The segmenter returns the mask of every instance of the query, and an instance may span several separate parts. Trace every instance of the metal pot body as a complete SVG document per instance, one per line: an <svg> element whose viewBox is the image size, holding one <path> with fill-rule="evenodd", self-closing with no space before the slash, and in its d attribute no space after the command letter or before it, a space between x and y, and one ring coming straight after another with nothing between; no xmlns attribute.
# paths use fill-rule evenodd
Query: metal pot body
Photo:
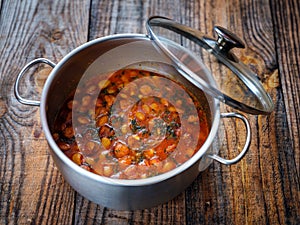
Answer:
<svg viewBox="0 0 300 225"><path fill-rule="evenodd" d="M60 105L62 105L70 92L78 83L87 69L110 71L119 69L132 64L139 65L144 62L144 67L155 67L158 71L163 73L168 71L160 71L167 69L161 64L171 64L170 60L156 48L150 39L146 35L130 34L115 35L102 38L89 42L79 47L68 54L56 65L52 64L47 61L43 61L54 67L47 80L44 86L40 102L36 102L24 99L18 94L18 81L26 71L29 66L23 69L20 74L16 83L15 88L16 97L21 103L29 105L40 105L40 111L41 123L47 140L49 144L52 157L58 168L67 182L80 194L90 200L100 205L119 210L129 210L149 208L168 201L178 195L192 183L201 171L205 169L212 163L213 159L221 161L223 159L216 155L218 150L211 147L217 133L220 121L219 101L208 95L206 95L210 107L211 129L208 137L205 143L193 157L180 166L166 173L153 177L143 179L131 180L125 180L103 177L84 170L74 163L59 149L52 136L52 127ZM215 85L213 79L208 72L200 68L201 74L209 84ZM249 146L249 141L239 156L230 163L222 162L228 164L235 163L242 158ZM189 52L178 46L173 46L184 55L189 55ZM247 127L248 137L250 137L250 131ZM246 125L248 121L242 118Z"/></svg>

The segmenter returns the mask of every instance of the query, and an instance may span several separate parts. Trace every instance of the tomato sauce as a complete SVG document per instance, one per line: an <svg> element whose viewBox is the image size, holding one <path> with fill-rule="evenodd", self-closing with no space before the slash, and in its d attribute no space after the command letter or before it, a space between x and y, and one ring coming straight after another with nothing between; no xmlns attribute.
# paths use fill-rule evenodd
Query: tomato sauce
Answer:
<svg viewBox="0 0 300 225"><path fill-rule="evenodd" d="M77 87L61 108L55 121L53 136L60 149L75 163L87 170L102 176L121 179L139 179L158 175L174 169L188 160L201 148L209 133L209 124L208 103L202 91L195 96L181 84L170 78L160 74L143 70L133 69L124 69L112 73L106 80L101 76L95 76Z"/></svg>

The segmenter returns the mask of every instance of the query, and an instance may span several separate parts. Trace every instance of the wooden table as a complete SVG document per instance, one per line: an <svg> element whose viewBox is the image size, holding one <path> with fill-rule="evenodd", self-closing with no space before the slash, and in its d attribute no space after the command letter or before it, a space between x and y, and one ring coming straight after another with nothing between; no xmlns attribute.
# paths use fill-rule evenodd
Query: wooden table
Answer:
<svg viewBox="0 0 300 225"><path fill-rule="evenodd" d="M167 0L163 1L153 0L130 1L106 0L99 1L87 0L62 1L56 0L12 1L2 0L0 6L0 170L0 224L300 224L300 58L300 2L296 0L226 0L191 0ZM13 93L13 88L16 77L24 65L35 58L42 57L58 62L73 49L88 41L104 36L117 33L146 33L145 22L150 15L160 15L170 17L213 36L213 25L221 25L233 31L245 41L247 49L235 51L259 76L265 88L270 94L275 104L274 112L267 116L247 115L253 132L251 146L245 158L235 165L225 166L215 162L205 171L200 174L193 184L177 197L169 202L150 209L134 211L118 211L102 207L87 200L74 191L64 180L51 158L39 118L39 107L22 106L16 99ZM226 138L223 142L220 151L221 156L231 158L237 154L244 141L244 127L231 120L225 120L222 129ZM27 78L22 87L24 95L38 99L49 70L46 66ZM221 105L222 112L236 111L229 107ZM208 65L214 72L219 68L214 65Z"/></svg>

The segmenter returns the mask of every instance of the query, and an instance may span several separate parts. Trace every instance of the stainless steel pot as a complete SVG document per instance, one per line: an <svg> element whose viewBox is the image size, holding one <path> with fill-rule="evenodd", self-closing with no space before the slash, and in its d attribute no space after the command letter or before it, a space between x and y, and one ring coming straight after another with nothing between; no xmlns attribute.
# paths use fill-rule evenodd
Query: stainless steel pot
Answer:
<svg viewBox="0 0 300 225"><path fill-rule="evenodd" d="M100 176L87 171L81 168L70 160L59 148L52 137L51 131L54 120L60 105L62 105L70 91L76 86L82 77L86 70L103 70L105 71L116 70L125 66L142 62L149 62L144 65L149 67L160 64L172 64L171 60L159 51L151 39L147 35L131 34L123 34L104 37L87 43L77 48L64 57L57 65L46 59L36 59L25 66L18 76L15 85L15 93L16 97L20 103L28 105L40 106L40 116L42 127L50 147L50 151L54 161L65 179L73 188L83 196L92 201L103 206L116 209L128 210L148 208L168 201L176 196L180 193L192 183L200 172L205 169L212 163L213 159L228 165L238 162L245 154L250 144L251 136L250 127L247 120L243 115L236 113L232 113L220 114L219 100L206 94L209 104L211 115L211 129L208 137L206 141L199 151L190 159L180 166L166 173L153 177L135 180L128 180L114 179ZM236 158L229 160L219 157L212 146L219 128L220 119L224 117L232 117L240 119L244 122L246 129L246 141L242 151ZM32 66L41 63L45 63L54 68L47 79L43 89L40 101L36 101L23 98L19 92L20 80ZM204 69L203 64L201 75L204 80L214 87L216 86L215 82L210 73ZM178 52L185 54L190 54L190 52L178 46ZM158 70L164 70L164 67L159 67ZM176 48L176 45L171 44Z"/></svg>

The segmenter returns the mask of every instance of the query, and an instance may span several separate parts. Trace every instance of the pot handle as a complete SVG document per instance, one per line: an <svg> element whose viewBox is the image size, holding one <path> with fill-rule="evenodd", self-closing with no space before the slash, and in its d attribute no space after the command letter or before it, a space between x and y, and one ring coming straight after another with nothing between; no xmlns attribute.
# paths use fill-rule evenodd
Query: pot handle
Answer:
<svg viewBox="0 0 300 225"><path fill-rule="evenodd" d="M41 63L43 63L47 64L53 68L57 65L56 64L47 59L43 58L38 58L30 62L26 65L25 66L18 75L14 86L14 93L17 100L21 103L27 105L34 106L38 106L40 105L40 101L32 100L23 98L20 94L19 91L20 80L29 69L35 65Z"/></svg>
<svg viewBox="0 0 300 225"><path fill-rule="evenodd" d="M225 159L215 154L211 154L207 155L208 157L217 161L223 164L228 165L234 164L240 161L244 156L249 148L251 140L251 130L250 125L246 117L245 118L242 114L236 113L222 113L221 116L221 118L227 118L234 117L242 120L246 128L246 139L245 144L241 152L235 158L231 159Z"/></svg>

